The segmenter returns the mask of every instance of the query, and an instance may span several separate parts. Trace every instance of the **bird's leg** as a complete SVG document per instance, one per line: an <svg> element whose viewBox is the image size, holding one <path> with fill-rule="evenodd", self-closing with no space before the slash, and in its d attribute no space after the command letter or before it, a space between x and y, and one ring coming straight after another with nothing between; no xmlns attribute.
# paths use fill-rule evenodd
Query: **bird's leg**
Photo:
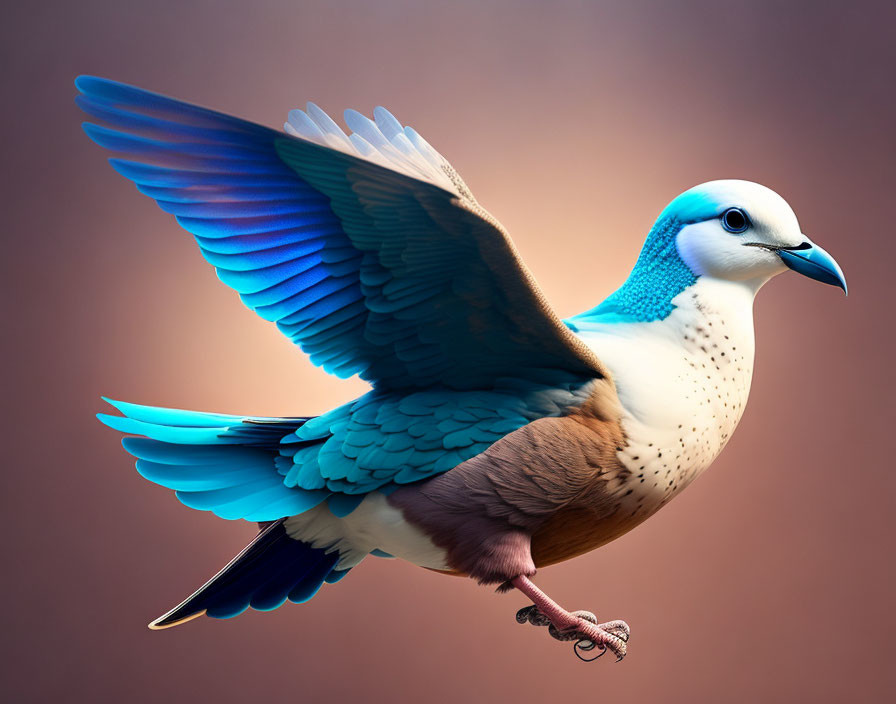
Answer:
<svg viewBox="0 0 896 704"><path fill-rule="evenodd" d="M580 650L588 651L598 647L601 656L606 650L612 651L619 661L625 656L630 630L626 623L619 620L598 624L596 616L586 611L569 612L552 600L527 577L521 575L511 580L511 584L526 595L533 602L533 606L522 609L517 613L517 622L542 626L547 625L552 636L559 640L576 640L576 654L583 659Z"/></svg>

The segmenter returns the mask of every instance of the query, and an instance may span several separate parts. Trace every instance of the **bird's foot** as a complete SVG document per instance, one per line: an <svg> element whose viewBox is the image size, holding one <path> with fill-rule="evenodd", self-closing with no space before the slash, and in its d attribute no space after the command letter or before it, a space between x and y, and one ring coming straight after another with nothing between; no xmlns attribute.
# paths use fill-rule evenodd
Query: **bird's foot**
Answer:
<svg viewBox="0 0 896 704"><path fill-rule="evenodd" d="M553 620L533 605L519 610L516 615L517 622L521 624L529 623L536 626L547 626L549 634L554 638L561 641L576 641L573 647L578 658L587 661L596 660L609 650L615 654L618 662L625 656L631 628L623 621L616 620L600 624L593 613L586 611L564 612L555 616ZM593 657L587 657L582 653L589 653L597 648L598 654Z"/></svg>

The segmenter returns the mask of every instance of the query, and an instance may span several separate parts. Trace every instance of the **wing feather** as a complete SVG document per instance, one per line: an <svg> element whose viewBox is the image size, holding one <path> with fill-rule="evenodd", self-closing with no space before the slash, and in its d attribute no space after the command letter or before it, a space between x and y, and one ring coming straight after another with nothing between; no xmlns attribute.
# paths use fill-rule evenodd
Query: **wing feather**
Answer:
<svg viewBox="0 0 896 704"><path fill-rule="evenodd" d="M77 104L104 125L85 124L85 131L98 144L122 155L109 162L195 237L204 257L216 268L219 278L262 318L271 321L325 369L342 377L357 373L380 388L423 388L434 385L458 389L487 388L499 377L525 377L535 370L558 369L587 379L606 375L601 364L551 310L503 229L475 200L447 161L410 127L405 127L386 109L377 107L372 120L355 111L345 111L348 135L316 105L289 112L285 133L105 79L79 77Z"/></svg>

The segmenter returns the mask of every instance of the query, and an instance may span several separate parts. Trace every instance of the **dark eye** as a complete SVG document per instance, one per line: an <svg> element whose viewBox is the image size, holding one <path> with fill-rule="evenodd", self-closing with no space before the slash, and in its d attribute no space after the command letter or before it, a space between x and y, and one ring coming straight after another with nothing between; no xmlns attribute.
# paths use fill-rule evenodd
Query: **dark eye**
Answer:
<svg viewBox="0 0 896 704"><path fill-rule="evenodd" d="M745 232L750 225L750 221L746 213L742 210L738 208L730 208L721 215L721 221L724 229L731 233L738 234Z"/></svg>

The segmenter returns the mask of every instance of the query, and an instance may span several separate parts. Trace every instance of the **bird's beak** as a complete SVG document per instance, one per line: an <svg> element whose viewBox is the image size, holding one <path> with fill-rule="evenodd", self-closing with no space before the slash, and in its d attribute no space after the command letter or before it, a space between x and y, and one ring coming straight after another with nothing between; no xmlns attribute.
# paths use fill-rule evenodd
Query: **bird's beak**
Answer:
<svg viewBox="0 0 896 704"><path fill-rule="evenodd" d="M840 267L830 254L807 238L804 242L795 247L785 248L776 248L775 250L787 267L801 274L824 283L842 288L848 294L845 277Z"/></svg>

